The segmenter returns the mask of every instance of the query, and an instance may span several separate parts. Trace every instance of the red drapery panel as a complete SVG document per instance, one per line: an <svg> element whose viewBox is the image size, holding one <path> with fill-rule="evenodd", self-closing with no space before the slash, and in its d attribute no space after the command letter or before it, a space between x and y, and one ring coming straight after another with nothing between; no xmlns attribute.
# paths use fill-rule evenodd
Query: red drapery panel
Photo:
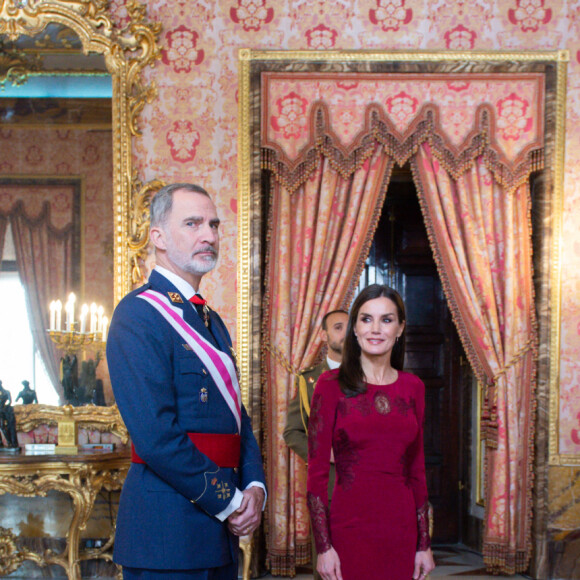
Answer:
<svg viewBox="0 0 580 580"><path fill-rule="evenodd" d="M481 156L475 159L471 167L454 181L428 144L424 143L418 150L412 164L427 227L447 299L471 364L479 378L487 383L487 415L484 426L488 448L486 456L486 509L483 553L488 570L511 574L524 571L529 563L532 507L531 498L535 400L534 395L537 354L537 330L534 301L529 187L526 180L509 189L499 184Z"/></svg>
<svg viewBox="0 0 580 580"><path fill-rule="evenodd" d="M73 228L72 224L58 230L51 223L50 205L45 202L42 212L35 218L28 217L22 204L17 203L10 215L10 220L14 237L16 256L20 276L26 291L26 300L29 311L34 341L38 348L48 373L61 396L62 390L59 379L58 354L46 330L49 323L49 303L56 297L66 296L72 286L72 262Z"/></svg>
<svg viewBox="0 0 580 580"><path fill-rule="evenodd" d="M356 287L381 209L393 162L383 153L383 146L377 143L369 156L348 177L338 173L330 159L320 153L317 168L292 195L277 179L273 185L268 245L263 334L267 436L267 470L269 494L267 519L269 563L273 574L294 575L296 564L303 564L310 560L309 522L306 504L306 476L304 463L288 450L283 438L288 403L295 394L295 372L314 362L321 349L319 328L325 312L346 306Z"/></svg>
<svg viewBox="0 0 580 580"><path fill-rule="evenodd" d="M321 154L344 179L367 160L376 142L383 143L385 155L401 166L414 158L416 185L424 190L420 195L439 270L460 335L475 373L487 384L488 414L484 427L489 449L486 479L487 507L484 556L490 570L509 572L525 569L529 558L531 472L537 339L532 281L528 179L530 172L543 167L544 75L534 73L510 74L379 74L267 72L261 76L262 105L261 116L262 164L275 173L280 190L302 194L301 186L308 187ZM269 557L275 574L290 572L296 558L308 550L302 516L304 505L299 486L300 466L283 466L288 460L281 436L288 401L293 392L292 372L313 361L317 350L316 325L321 310L309 308L301 290L309 290L308 301L322 291L310 277L311 288L302 283L313 262L302 255L303 241L298 233L292 257L269 250L270 270L265 279L268 300L264 308L265 325L264 380L268 467L275 466L270 481ZM296 266L284 274L275 270L277 260L294 260ZM277 293L276 281L280 275L293 290ZM280 344L272 338L285 329L290 335ZM293 225L288 230L311 235L306 226ZM279 243L271 229L270 249ZM317 243L314 250L323 255L327 248ZM292 209L295 219L304 220L300 212ZM366 211L376 213L376 205Z"/></svg>

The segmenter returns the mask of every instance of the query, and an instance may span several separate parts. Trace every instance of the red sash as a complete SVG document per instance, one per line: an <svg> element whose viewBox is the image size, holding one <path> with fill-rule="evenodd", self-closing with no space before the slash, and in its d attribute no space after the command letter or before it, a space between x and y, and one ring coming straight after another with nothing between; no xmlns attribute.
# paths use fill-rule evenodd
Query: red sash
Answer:
<svg viewBox="0 0 580 580"><path fill-rule="evenodd" d="M197 449L215 463L221 468L235 468L239 467L240 458L241 436L237 434L188 433L189 438L193 442ZM132 444L132 463L146 464L137 454Z"/></svg>

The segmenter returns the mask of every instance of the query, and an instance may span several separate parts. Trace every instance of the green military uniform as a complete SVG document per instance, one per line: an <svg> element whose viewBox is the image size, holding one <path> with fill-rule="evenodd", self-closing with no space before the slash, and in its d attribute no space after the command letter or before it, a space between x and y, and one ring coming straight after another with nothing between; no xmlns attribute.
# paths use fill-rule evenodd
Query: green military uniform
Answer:
<svg viewBox="0 0 580 580"><path fill-rule="evenodd" d="M312 397L316 383L321 374L329 370L326 357L322 363L302 370L297 377L297 394L290 403L288 409L287 421L283 435L285 441L290 448L307 463L308 459L308 427ZM329 475L328 497L331 498L335 480L335 466L331 463ZM313 570L316 571L316 554L313 541ZM315 571L314 578L321 578Z"/></svg>

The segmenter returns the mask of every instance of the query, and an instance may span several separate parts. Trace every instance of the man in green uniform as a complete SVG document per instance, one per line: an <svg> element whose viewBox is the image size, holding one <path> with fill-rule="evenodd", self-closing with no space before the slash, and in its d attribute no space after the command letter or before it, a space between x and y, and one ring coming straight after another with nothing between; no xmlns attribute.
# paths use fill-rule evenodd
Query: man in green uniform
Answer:
<svg viewBox="0 0 580 580"><path fill-rule="evenodd" d="M320 364L301 370L297 377L297 394L289 404L286 427L283 435L288 446L307 463L308 457L308 424L310 412L310 404L316 383L320 375L327 370L339 368L342 357L342 351L348 320L348 313L343 310L335 310L326 314L322 322L323 339L327 342L327 356ZM329 476L329 498L331 497L336 473L332 464ZM315 577L320 578L316 572L316 555L313 542L313 568Z"/></svg>

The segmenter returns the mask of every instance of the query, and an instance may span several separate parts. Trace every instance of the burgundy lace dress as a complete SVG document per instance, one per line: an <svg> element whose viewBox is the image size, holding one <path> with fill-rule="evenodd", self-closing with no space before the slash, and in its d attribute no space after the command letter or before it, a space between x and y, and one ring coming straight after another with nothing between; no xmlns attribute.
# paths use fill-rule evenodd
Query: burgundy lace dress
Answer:
<svg viewBox="0 0 580 580"><path fill-rule="evenodd" d="M430 548L428 529L428 509L423 446L424 384L414 375L399 371L397 381L388 385L367 385L367 393L348 398L340 391L337 369L323 374L318 381L312 400L309 427L308 500L317 552L321 554L333 546L338 553L344 580L410 580L413 574L415 552ZM331 446L334 451L337 478L329 511L328 506L327 486Z"/></svg>

